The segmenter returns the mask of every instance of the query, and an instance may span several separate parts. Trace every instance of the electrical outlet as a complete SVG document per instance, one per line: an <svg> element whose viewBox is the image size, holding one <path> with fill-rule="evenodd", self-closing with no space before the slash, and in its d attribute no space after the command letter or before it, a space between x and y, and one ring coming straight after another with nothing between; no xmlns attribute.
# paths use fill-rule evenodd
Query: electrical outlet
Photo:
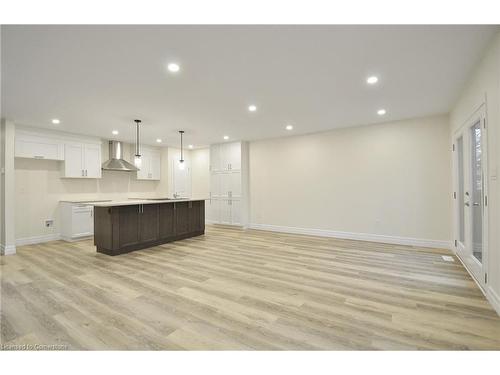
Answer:
<svg viewBox="0 0 500 375"><path fill-rule="evenodd" d="M454 258L451 256L449 256L443 255L442 258L444 261L449 262L454 262Z"/></svg>
<svg viewBox="0 0 500 375"><path fill-rule="evenodd" d="M53 227L54 221L52 219L49 219L45 220L45 227Z"/></svg>

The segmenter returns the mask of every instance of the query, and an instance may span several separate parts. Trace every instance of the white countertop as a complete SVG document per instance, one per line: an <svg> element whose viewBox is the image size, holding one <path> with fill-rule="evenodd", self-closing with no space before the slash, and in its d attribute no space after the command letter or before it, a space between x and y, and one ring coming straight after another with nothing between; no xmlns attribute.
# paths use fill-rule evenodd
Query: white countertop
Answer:
<svg viewBox="0 0 500 375"><path fill-rule="evenodd" d="M140 199L131 199L119 201L111 201L93 202L89 202L89 206L90 205L97 207L105 207L124 206L128 205L149 204L169 203L184 202L195 201L206 200L206 198L190 198L188 199L174 199L162 200Z"/></svg>
<svg viewBox="0 0 500 375"><path fill-rule="evenodd" d="M107 199L82 199L80 200L62 200L59 202L64 203L83 204L88 204L90 205L94 203L110 202L113 200Z"/></svg>

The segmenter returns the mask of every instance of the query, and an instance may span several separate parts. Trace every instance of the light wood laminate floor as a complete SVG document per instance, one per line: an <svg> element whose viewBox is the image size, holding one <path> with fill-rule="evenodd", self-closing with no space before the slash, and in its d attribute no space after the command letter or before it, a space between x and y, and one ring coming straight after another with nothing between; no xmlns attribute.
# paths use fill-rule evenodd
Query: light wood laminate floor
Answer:
<svg viewBox="0 0 500 375"><path fill-rule="evenodd" d="M62 241L19 247L17 255L1 257L1 341L5 350L20 345L54 345L69 349L257 349L261 350L424 349L500 349L500 319L457 259L451 264L440 257L449 251L364 242L208 226L206 235L114 257L96 253L91 240L69 243Z"/></svg>

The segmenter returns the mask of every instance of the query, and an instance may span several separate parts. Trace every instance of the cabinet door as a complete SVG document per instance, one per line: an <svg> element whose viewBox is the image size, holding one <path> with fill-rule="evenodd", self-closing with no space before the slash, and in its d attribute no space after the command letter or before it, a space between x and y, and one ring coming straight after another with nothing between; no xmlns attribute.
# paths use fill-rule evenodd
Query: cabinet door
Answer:
<svg viewBox="0 0 500 375"><path fill-rule="evenodd" d="M227 190L231 193L229 194L231 198L241 198L241 172L239 171L231 171L228 175L228 183Z"/></svg>
<svg viewBox="0 0 500 375"><path fill-rule="evenodd" d="M221 199L220 202L220 223L223 224L231 224L231 205L230 207L231 201L228 199Z"/></svg>
<svg viewBox="0 0 500 375"><path fill-rule="evenodd" d="M229 170L240 170L241 168L241 143L239 142L234 142L226 145L226 150L225 155L227 162L228 165L229 163Z"/></svg>
<svg viewBox="0 0 500 375"><path fill-rule="evenodd" d="M210 176L210 198L217 198L221 196L221 189L220 185L221 179L221 174L219 173L211 173Z"/></svg>
<svg viewBox="0 0 500 375"><path fill-rule="evenodd" d="M133 205L131 206L122 206L118 207L119 211L118 217L119 221L119 247L123 247L135 245L140 243L140 236L139 215L140 205Z"/></svg>
<svg viewBox="0 0 500 375"><path fill-rule="evenodd" d="M70 236L75 237L91 236L93 233L93 214L92 216L93 209L91 206L87 206L81 207L75 206L77 207L72 207L72 219L71 228L72 232Z"/></svg>
<svg viewBox="0 0 500 375"><path fill-rule="evenodd" d="M219 174L220 184L219 195L217 196L224 198L229 198L230 194L231 178L231 173L227 172L224 172Z"/></svg>
<svg viewBox="0 0 500 375"><path fill-rule="evenodd" d="M150 175L151 165L151 157L150 153L146 151L142 151L141 160L141 166L139 170L137 172L137 179L140 180L148 180Z"/></svg>
<svg viewBox="0 0 500 375"><path fill-rule="evenodd" d="M211 199L206 201L206 220L212 223L219 223L220 221L220 200L213 198Z"/></svg>
<svg viewBox="0 0 500 375"><path fill-rule="evenodd" d="M232 200L230 201L231 213L231 224L236 225L242 225L242 222L241 217L242 219L241 210L241 201L239 200Z"/></svg>
<svg viewBox="0 0 500 375"><path fill-rule="evenodd" d="M150 179L153 180L160 180L161 178L161 154L157 152L153 152L152 154L151 152L150 165Z"/></svg>
<svg viewBox="0 0 500 375"><path fill-rule="evenodd" d="M189 209L188 202L174 202L175 216L175 223L176 235L183 235L189 233Z"/></svg>
<svg viewBox="0 0 500 375"><path fill-rule="evenodd" d="M220 166L221 160L221 149L220 145L211 145L210 148L210 171L215 172L220 170L221 168L221 164Z"/></svg>
<svg viewBox="0 0 500 375"><path fill-rule="evenodd" d="M190 210L189 217L190 218L189 222L190 226L189 231L192 232L198 232L202 230L202 222L203 224L202 216L203 212L202 201L195 201L193 202L189 202L189 206Z"/></svg>
<svg viewBox="0 0 500 375"><path fill-rule="evenodd" d="M219 145L220 150L219 153L219 163L220 167L219 170L222 171L229 171L230 165L229 167L230 161L229 162L230 150L230 144L223 144Z"/></svg>
<svg viewBox="0 0 500 375"><path fill-rule="evenodd" d="M90 178L101 178L101 149L100 145L94 144L88 144L84 146L84 161L85 177Z"/></svg>
<svg viewBox="0 0 500 375"><path fill-rule="evenodd" d="M160 234L160 238L163 239L169 238L175 236L175 222L174 207L174 203L165 203L160 205L159 212L159 216L160 229L159 227Z"/></svg>
<svg viewBox="0 0 500 375"><path fill-rule="evenodd" d="M140 238L141 242L148 242L155 241L159 239L159 204L145 204L141 205L140 222Z"/></svg>
<svg viewBox="0 0 500 375"><path fill-rule="evenodd" d="M83 144L71 143L66 143L65 146L65 154L64 177L75 178L81 177L80 178L84 177L84 166L83 155L84 153Z"/></svg>
<svg viewBox="0 0 500 375"><path fill-rule="evenodd" d="M64 147L61 141L52 139L23 135L24 134L16 135L15 140L15 157L55 160L64 160Z"/></svg>

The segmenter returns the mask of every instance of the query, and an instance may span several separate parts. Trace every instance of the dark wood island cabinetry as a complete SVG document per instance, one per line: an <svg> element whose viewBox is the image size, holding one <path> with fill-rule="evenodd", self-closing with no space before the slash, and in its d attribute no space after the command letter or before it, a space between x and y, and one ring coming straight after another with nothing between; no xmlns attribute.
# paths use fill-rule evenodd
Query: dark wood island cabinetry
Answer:
<svg viewBox="0 0 500 375"><path fill-rule="evenodd" d="M103 203L94 206L94 243L98 252L110 255L117 255L166 243L186 238L203 235L205 230L205 201L201 200L151 202L123 204Z"/></svg>

